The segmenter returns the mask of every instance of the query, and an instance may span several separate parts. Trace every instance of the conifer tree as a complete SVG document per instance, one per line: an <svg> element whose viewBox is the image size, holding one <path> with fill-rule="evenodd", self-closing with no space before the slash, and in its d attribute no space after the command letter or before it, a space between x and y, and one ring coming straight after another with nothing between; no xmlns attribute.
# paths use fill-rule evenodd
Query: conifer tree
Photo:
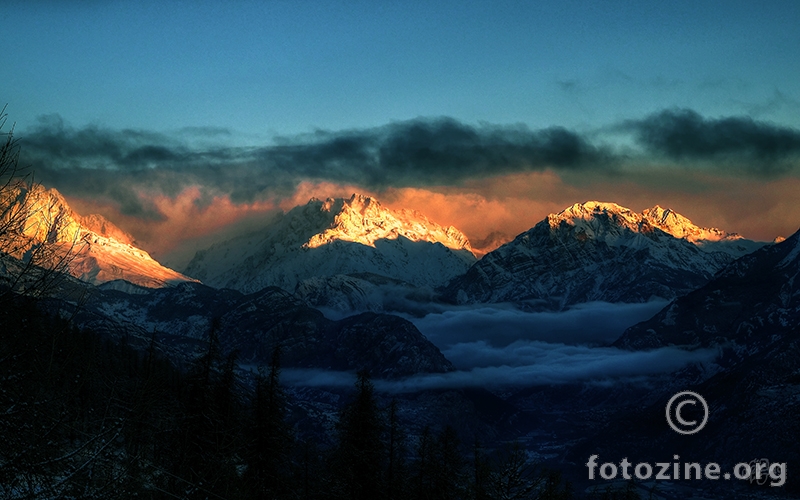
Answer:
<svg viewBox="0 0 800 500"><path fill-rule="evenodd" d="M248 490L253 498L274 498L286 495L290 486L291 462L293 438L292 431L286 420L286 396L280 385L280 367L281 347L277 344L273 350L269 372L266 377L260 374L256 379L254 396L252 403L252 420L246 433L248 444L246 448L246 461L247 469L245 475Z"/></svg>
<svg viewBox="0 0 800 500"><path fill-rule="evenodd" d="M386 496L387 500L407 499L408 491L408 470L406 462L406 437L400 425L398 411L398 405L396 399L392 399L388 409L388 426L386 439L388 462L386 476Z"/></svg>
<svg viewBox="0 0 800 500"><path fill-rule="evenodd" d="M332 493L338 498L346 498L352 500L370 500L383 497L383 477L385 450L382 441L383 423L374 392L374 388L367 371L360 371L357 377L354 400L343 409L337 426L338 436L338 444L331 461L332 481Z"/></svg>
<svg viewBox="0 0 800 500"><path fill-rule="evenodd" d="M464 458L460 449L460 441L454 428L448 424L440 433L437 440L434 454L435 460L433 465L434 477L433 485L435 498L439 500L455 500L464 497L465 491Z"/></svg>

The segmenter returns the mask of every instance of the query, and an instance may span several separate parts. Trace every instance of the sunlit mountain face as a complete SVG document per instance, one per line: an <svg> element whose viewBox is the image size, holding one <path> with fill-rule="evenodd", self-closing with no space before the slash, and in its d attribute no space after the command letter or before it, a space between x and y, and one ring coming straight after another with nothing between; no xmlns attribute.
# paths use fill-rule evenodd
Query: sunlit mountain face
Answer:
<svg viewBox="0 0 800 500"><path fill-rule="evenodd" d="M14 221L11 226L7 225L2 237L2 249L13 257L46 268L58 268L81 280L96 285L116 280L120 280L145 287L161 287L194 280L162 265L152 259L146 251L136 247L132 237L100 215L81 216L73 211L58 191L35 185L31 187L20 186L3 191L3 213L5 221Z"/></svg>
<svg viewBox="0 0 800 500"><path fill-rule="evenodd" d="M394 193L392 209L370 194L311 200L279 211L253 211L255 222L197 252L181 274L162 265L137 246L136 239L101 215L77 215L57 190L20 185L4 192L4 226L2 282L13 286L15 274L25 273L26 263L67 272L73 278L37 296L37 310L147 357L196 371L211 370L240 381L240 397L260 383L258 377L280 357L293 426L307 441L336 442L337 433L330 431L358 374L370 373L380 405L400 404L399 421L413 439L424 439L427 427L449 422L456 436L482 435L488 449L516 439L528 453L588 489L574 463L595 445L608 453L624 453L623 444L646 458L665 446L675 441L655 424L666 397L685 386L699 389L755 418L781 422L794 411L791 405L772 410L778 399L770 394L791 394L796 380L783 372L797 368L785 354L796 351L796 300L797 235L770 243L754 241L724 229L697 225L677 211L657 205L639 212L613 202L590 201L562 206L513 238L500 231L489 232L477 253L461 229L435 222L442 210L428 214L402 206L403 194ZM762 437L759 441L737 441L748 454L769 453L796 464L796 451ZM737 386L744 370L756 370L761 397L749 400L731 396L727 388ZM632 406L647 419L647 425L627 420ZM682 490L666 487L667 498L680 498ZM756 434L761 432L746 423L734 428ZM713 439L727 441L732 435L717 430ZM624 437L632 428L641 441Z"/></svg>
<svg viewBox="0 0 800 500"><path fill-rule="evenodd" d="M370 273L417 286L436 287L444 285L452 278L465 272L476 260L466 237L454 227L442 227L418 212L407 210L391 211L374 198L355 194L347 199L310 200L307 204L293 208L270 225L256 232L217 244L198 253L184 271L209 285L251 292L267 286L276 286L293 291L303 280L355 273Z"/></svg>
<svg viewBox="0 0 800 500"><path fill-rule="evenodd" d="M595 301L624 302L645 302L655 299L672 299L705 283L718 271L737 257L759 248L762 244L716 229L699 228L683 216L657 206L639 213L613 203L590 202L575 204L558 213L552 214L531 229L517 236L514 240L487 254L466 273L449 284L446 295L453 303L517 302L533 308L562 309L577 304Z"/></svg>

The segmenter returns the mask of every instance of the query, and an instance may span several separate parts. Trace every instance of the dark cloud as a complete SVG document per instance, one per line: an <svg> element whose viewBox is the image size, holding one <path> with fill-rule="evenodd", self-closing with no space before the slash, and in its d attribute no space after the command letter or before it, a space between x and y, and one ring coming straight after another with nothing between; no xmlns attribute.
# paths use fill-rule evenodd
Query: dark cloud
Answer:
<svg viewBox="0 0 800 500"><path fill-rule="evenodd" d="M68 195L91 198L113 204L124 214L150 220L160 220L165 216L140 196L141 192L173 196L189 185L199 185L207 194L220 192L239 194L240 198L253 199L253 186L259 185L251 180L257 173L253 167L254 157L248 153L252 149L219 147L211 149L193 149L176 137L188 134L224 134L220 129L194 129L178 133L175 138L167 134L131 129L113 130L95 126L76 128L70 126L58 115L40 117L37 127L20 135L21 163L34 171L37 180Z"/></svg>
<svg viewBox="0 0 800 500"><path fill-rule="evenodd" d="M172 134L138 130L112 130L96 126L73 128L56 115L42 117L37 126L21 135L21 163L31 167L40 181L71 196L99 198L120 207L124 214L153 219L161 216L156 208L140 200L142 192L173 196L188 186L198 186L204 200L223 193L237 203L289 196L302 180L355 184L374 191L389 187L421 187L453 184L498 175L552 169L565 173L619 173L621 165L631 165L629 156L580 134L560 127L533 130L525 126L468 125L450 118L408 120L374 128L335 132L323 131L292 137L279 137L266 147L232 147L219 140L231 134L226 128L187 128ZM644 164L655 155L676 161L729 159L750 160L749 166L757 172L782 172L794 167L792 161L800 152L800 131L742 118L707 119L690 110L669 110L618 126L615 131L633 135L644 150Z"/></svg>
<svg viewBox="0 0 800 500"><path fill-rule="evenodd" d="M151 132L132 130L113 131L95 126L89 126L82 129L76 129L67 125L59 115L50 115L39 118L38 126L23 136L22 145L25 157L34 162L47 163L54 168L71 168L78 167L100 169L130 169L145 168L161 162L176 160L188 152L181 150L180 145L165 135Z"/></svg>
<svg viewBox="0 0 800 500"><path fill-rule="evenodd" d="M704 118L694 110L664 110L641 120L626 122L623 128L633 132L638 143L648 151L675 160L731 160L745 164L752 170L764 172L781 172L792 168L791 160L796 160L800 152L800 130L779 126L745 117L730 117L715 119Z"/></svg>
<svg viewBox="0 0 800 500"><path fill-rule="evenodd" d="M23 157L36 171L49 178L58 179L56 186L77 195L84 194L76 181L100 171L113 171L114 176L101 176L93 182L91 194L108 193L110 188L97 189L104 180L133 187L153 188L169 194L191 183L230 194L235 201L252 201L267 192L271 194L289 192L302 180L311 179L358 184L371 188L420 186L457 183L467 179L548 168L577 170L591 168L609 168L612 157L605 149L594 146L579 134L557 127L533 131L523 126L503 127L488 125L470 126L449 118L413 120L370 129L335 132L322 131L292 138L277 138L274 145L258 148L208 147L203 149L191 147L180 137L195 136L224 136L230 132L223 129L187 129L172 135L127 129L118 131L93 126L77 129L69 126L57 115L40 118L38 126L23 135Z"/></svg>
<svg viewBox="0 0 800 500"><path fill-rule="evenodd" d="M395 123L379 128L335 133L321 132L287 141L278 146L264 149L260 153L264 164L282 172L342 182L360 183L372 188L420 186L457 183L467 179L550 168L560 169L609 168L612 156L601 148L595 147L580 135L559 127L533 131L523 126L507 127L484 125L473 127L449 118L431 119L420 119Z"/></svg>

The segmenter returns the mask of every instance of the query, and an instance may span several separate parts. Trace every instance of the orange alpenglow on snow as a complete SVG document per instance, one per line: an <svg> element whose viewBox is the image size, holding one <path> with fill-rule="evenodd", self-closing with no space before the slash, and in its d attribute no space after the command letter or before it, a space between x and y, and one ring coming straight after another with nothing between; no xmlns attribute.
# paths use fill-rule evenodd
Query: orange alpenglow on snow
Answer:
<svg viewBox="0 0 800 500"><path fill-rule="evenodd" d="M61 194L55 189L46 189L38 185L31 187L18 187L8 191L6 199L1 200L5 210L3 215L6 220L14 219L19 222L2 236L5 240L4 247L9 249L9 254L20 259L25 259L43 246L47 246L49 251L40 254L44 260L35 263L47 267L57 260L66 259L68 273L77 278L96 285L115 280L124 280L143 287L156 288L187 281L196 281L162 265L150 257L147 252L134 246L133 238L100 215L82 216L73 212Z"/></svg>

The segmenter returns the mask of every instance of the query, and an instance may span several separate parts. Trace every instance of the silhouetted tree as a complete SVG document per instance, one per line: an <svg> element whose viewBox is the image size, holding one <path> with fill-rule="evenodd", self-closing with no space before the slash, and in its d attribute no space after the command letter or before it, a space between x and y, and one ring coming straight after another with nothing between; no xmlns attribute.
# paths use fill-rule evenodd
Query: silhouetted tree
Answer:
<svg viewBox="0 0 800 500"><path fill-rule="evenodd" d="M252 408L252 418L246 434L248 443L246 450L246 460L247 469L245 475L248 490L253 498L273 498L286 496L289 490L292 471L291 465L293 437L291 428L286 421L286 397L280 385L280 368L281 348L279 344L274 347L269 371L266 377L260 374L256 379Z"/></svg>
<svg viewBox="0 0 800 500"><path fill-rule="evenodd" d="M388 417L388 426L386 440L388 460L385 485L387 490L385 496L388 500L403 499L407 498L409 490L408 485L409 474L406 459L407 450L405 433L401 427L398 412L398 404L396 399L392 399L387 411Z"/></svg>
<svg viewBox="0 0 800 500"><path fill-rule="evenodd" d="M488 500L491 498L487 491L489 484L491 470L489 460L481 446L477 436L474 441L472 453L472 474L471 493L469 497L475 500Z"/></svg>
<svg viewBox="0 0 800 500"><path fill-rule="evenodd" d="M366 370L357 374L356 391L353 401L342 410L337 427L338 443L331 460L332 484L332 493L335 497L356 500L369 500L383 497L383 476L385 453L382 441L383 423L374 392L373 385Z"/></svg>
<svg viewBox="0 0 800 500"><path fill-rule="evenodd" d="M466 482L464 467L465 463L463 454L460 449L460 441L454 428L448 423L438 436L435 449L433 467L434 475L434 498L441 500L456 500L465 496Z"/></svg>
<svg viewBox="0 0 800 500"><path fill-rule="evenodd" d="M223 363L218 337L219 321L215 319L212 323L206 352L197 359L189 371L183 414L176 438L175 451L172 462L170 488L174 490L182 488L190 498L206 498L209 494L227 496L235 489L237 442L236 416L239 411L238 397L235 391L235 375L236 353L231 353Z"/></svg>

